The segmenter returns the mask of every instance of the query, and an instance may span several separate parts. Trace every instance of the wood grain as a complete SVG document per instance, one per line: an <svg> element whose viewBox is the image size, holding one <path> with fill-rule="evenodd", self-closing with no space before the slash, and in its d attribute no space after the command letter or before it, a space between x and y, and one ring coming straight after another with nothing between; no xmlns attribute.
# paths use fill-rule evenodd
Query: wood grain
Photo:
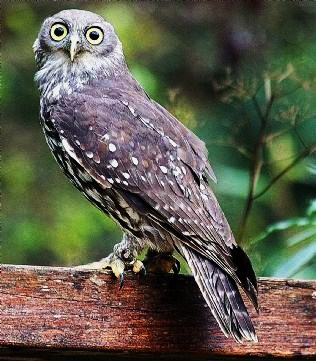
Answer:
<svg viewBox="0 0 316 361"><path fill-rule="evenodd" d="M257 356L263 359L286 358L316 358L316 281L308 281L259 279L260 316L249 306L259 340L257 344L246 343L238 344L223 335L212 316L191 276L167 274L163 275L149 274L144 283L139 283L137 276L128 273L123 289L119 290L117 281L110 273L80 272L70 268L59 268L1 265L0 273L0 360L83 360L102 360L106 354L107 359L115 360L128 357L163 358L231 360L238 358L253 359Z"/></svg>

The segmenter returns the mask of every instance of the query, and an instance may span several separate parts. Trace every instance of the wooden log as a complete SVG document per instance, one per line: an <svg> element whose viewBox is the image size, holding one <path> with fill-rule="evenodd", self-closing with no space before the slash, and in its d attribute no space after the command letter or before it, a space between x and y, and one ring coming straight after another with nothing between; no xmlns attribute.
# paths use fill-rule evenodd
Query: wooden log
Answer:
<svg viewBox="0 0 316 361"><path fill-rule="evenodd" d="M259 340L258 344L247 343L239 344L224 336L212 316L191 276L167 274L163 275L149 274L143 283L139 283L138 277L133 274L127 274L123 289L119 291L118 282L110 273L90 272L79 272L70 268L61 268L4 265L0 267L0 360L88 360L104 360L105 355L109 360L117 360L123 358L140 357L147 359L161 357L170 359L227 360L260 358L265 360L292 358L316 358L316 325L315 321L316 281L279 280L263 278L259 280L260 315L256 314L248 304L257 332Z"/></svg>

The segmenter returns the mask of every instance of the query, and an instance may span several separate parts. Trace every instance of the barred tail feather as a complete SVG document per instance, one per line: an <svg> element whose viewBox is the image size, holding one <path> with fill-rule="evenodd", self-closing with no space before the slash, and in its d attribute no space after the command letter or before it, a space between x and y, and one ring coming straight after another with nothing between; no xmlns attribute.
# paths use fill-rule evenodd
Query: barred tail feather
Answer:
<svg viewBox="0 0 316 361"><path fill-rule="evenodd" d="M236 282L229 275L213 262L183 244L179 244L180 251L187 261L197 283L205 299L220 327L227 337L231 335L236 341L240 342L244 339L249 341L258 342L254 327L251 320L240 294Z"/></svg>

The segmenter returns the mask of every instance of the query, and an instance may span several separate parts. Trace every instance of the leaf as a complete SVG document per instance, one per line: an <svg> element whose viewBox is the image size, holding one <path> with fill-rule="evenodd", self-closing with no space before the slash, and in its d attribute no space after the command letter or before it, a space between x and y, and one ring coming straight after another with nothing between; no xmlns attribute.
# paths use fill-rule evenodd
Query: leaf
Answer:
<svg viewBox="0 0 316 361"><path fill-rule="evenodd" d="M262 240L269 236L272 233L278 231L284 231L296 226L304 226L309 225L310 221L306 218L295 218L291 219L278 222L267 227L265 231L261 233L256 237L254 238L253 242L257 242Z"/></svg>
<svg viewBox="0 0 316 361"><path fill-rule="evenodd" d="M315 257L316 257L316 242L312 242L312 243L297 252L278 268L274 271L273 276L276 277L287 278L292 276L299 271L302 267L306 265Z"/></svg>
<svg viewBox="0 0 316 361"><path fill-rule="evenodd" d="M296 234L288 239L287 242L288 246L292 246L296 245L301 242L305 241L311 237L315 236L315 240L316 238L316 227L312 227Z"/></svg>
<svg viewBox="0 0 316 361"><path fill-rule="evenodd" d="M315 199L311 200L311 201L306 213L308 217L312 217L314 214L315 212L316 214L316 199Z"/></svg>

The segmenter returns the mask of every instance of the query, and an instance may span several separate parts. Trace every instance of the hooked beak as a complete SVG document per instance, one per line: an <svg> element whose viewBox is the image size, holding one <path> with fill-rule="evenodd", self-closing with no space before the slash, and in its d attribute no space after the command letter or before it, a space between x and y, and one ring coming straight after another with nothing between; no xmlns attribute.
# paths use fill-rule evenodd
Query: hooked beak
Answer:
<svg viewBox="0 0 316 361"><path fill-rule="evenodd" d="M78 49L78 44L80 40L78 36L77 35L73 35L70 39L70 58L72 63L74 59Z"/></svg>

